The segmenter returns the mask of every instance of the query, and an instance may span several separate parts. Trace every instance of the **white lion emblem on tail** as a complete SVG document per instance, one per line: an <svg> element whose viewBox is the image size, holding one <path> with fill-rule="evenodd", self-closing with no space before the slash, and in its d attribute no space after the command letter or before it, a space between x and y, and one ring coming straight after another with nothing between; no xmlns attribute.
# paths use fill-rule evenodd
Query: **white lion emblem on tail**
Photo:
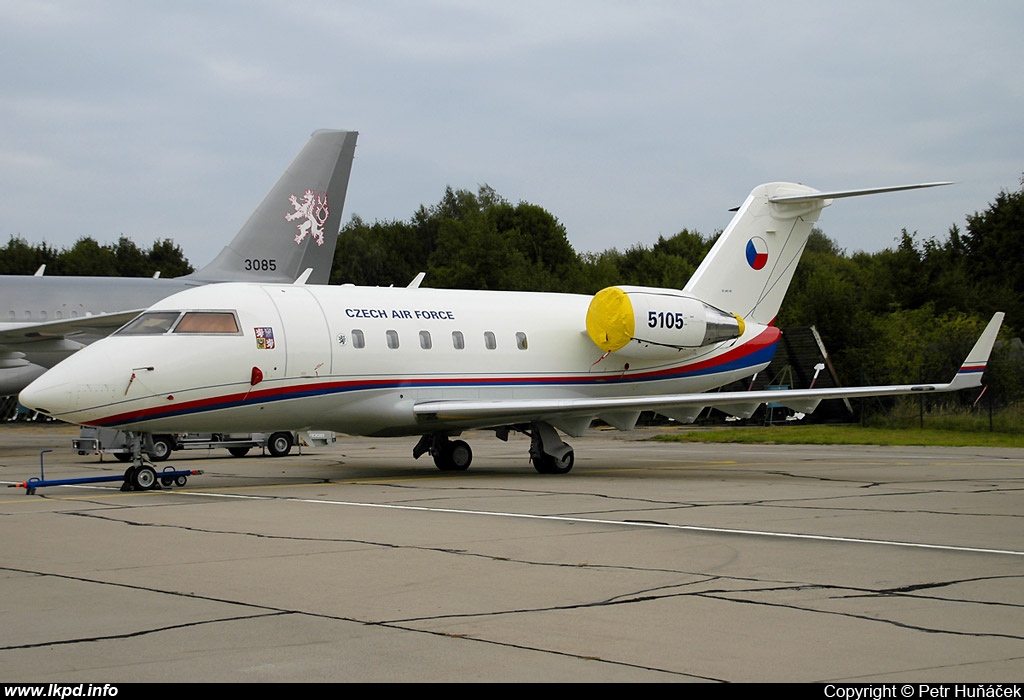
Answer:
<svg viewBox="0 0 1024 700"><path fill-rule="evenodd" d="M297 226L298 232L295 236L295 244L299 244L309 235L316 240L317 245L322 246L324 242L324 232L323 227L329 215L327 196L325 192L315 193L311 190L306 190L301 201L293 194L288 199L296 211L285 215L286 221L294 221L298 219L303 219Z"/></svg>

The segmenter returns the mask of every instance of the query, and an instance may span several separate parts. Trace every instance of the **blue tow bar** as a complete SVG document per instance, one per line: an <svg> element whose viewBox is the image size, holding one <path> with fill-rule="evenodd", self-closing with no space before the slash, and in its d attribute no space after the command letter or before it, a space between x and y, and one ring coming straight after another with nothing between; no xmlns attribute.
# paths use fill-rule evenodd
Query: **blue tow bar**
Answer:
<svg viewBox="0 0 1024 700"><path fill-rule="evenodd" d="M36 488L51 486L109 482L124 482L130 470L124 474L47 480L44 473L44 454L53 450L42 450L40 454L40 478L33 477L22 483L10 484L9 487L26 489L26 495L33 495ZM163 486L168 487L172 485L183 486L187 483L187 476L202 475L202 470L176 470L170 466L159 472L153 472L155 476ZM154 484L150 488L159 488L154 480ZM151 467L143 467L151 470Z"/></svg>

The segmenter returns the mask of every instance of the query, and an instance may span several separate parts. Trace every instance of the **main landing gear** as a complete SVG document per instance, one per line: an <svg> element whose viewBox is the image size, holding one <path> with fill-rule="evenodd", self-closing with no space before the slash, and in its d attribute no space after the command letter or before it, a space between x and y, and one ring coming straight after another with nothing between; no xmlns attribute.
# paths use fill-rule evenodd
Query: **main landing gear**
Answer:
<svg viewBox="0 0 1024 700"><path fill-rule="evenodd" d="M459 440L451 441L445 433L432 433L434 434L423 435L413 450L413 456L418 459L423 453L429 453L433 458L436 467L442 471L464 471L468 469L472 461L472 450L466 441Z"/></svg>
<svg viewBox="0 0 1024 700"><path fill-rule="evenodd" d="M510 426L497 431L499 438L506 440L510 429L527 434L531 439L529 454L531 462L538 473L547 474L564 474L569 472L574 464L574 449L562 440L555 429L549 423L537 421L527 425ZM413 450L413 456L417 459L424 454L431 454L436 467L442 471L466 471L472 462L472 450L464 440L451 440L446 433L438 432L430 434L423 435Z"/></svg>
<svg viewBox="0 0 1024 700"><path fill-rule="evenodd" d="M574 449L562 440L554 428L546 422L538 421L531 424L528 429L522 431L531 437L531 443L529 452L531 461L536 471L543 474L564 474L570 472L574 464Z"/></svg>

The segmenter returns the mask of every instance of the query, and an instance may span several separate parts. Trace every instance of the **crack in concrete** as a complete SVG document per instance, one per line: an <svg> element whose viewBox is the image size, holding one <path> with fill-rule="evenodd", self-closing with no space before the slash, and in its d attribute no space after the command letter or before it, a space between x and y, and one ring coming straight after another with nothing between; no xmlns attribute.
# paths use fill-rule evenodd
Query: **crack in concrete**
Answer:
<svg viewBox="0 0 1024 700"><path fill-rule="evenodd" d="M6 567L0 567L0 570L114 587L259 609L266 611L259 614L233 616L144 629L126 633L40 642L18 645L0 646L0 651L68 645L135 638L176 629L193 628L229 622L253 620L270 617L293 615L333 621L338 621L473 642L618 666L666 674L671 676L726 683L726 680L647 665L636 664L620 660L578 654L562 650L517 644L465 634L455 634L417 628L403 623L409 621L372 621L349 617L316 613L295 609L287 609L195 594L179 592L73 576ZM444 615L426 619L443 619Z"/></svg>
<svg viewBox="0 0 1024 700"><path fill-rule="evenodd" d="M829 611L787 603L774 603L723 595L716 595L696 594L701 597L765 607L788 609L798 611L859 620L882 624L899 628L934 634L945 634L959 637L980 638L998 638L1014 640L1024 640L1024 636L990 632L969 632L916 625L891 619L849 612ZM976 601L956 601L974 604Z"/></svg>

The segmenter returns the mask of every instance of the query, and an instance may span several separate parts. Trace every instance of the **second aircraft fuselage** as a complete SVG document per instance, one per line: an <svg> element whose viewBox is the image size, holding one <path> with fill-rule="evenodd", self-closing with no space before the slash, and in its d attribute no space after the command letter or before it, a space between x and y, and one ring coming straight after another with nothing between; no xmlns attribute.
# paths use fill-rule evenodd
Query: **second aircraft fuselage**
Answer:
<svg viewBox="0 0 1024 700"><path fill-rule="evenodd" d="M413 435L428 431L411 409L416 402L452 399L567 398L701 392L752 375L770 362L780 333L776 328L750 324L739 338L702 347L676 350L656 360L603 352L586 333L586 316L592 297L582 295L346 286L220 284L191 289L158 302L147 313L195 312L204 318L233 317L235 326L188 324L183 316L176 328L126 329L81 350L29 387L33 404L68 422L125 427L145 431L249 431L317 428L362 435ZM428 428L455 431L479 425L474 419L447 418L445 424Z"/></svg>

